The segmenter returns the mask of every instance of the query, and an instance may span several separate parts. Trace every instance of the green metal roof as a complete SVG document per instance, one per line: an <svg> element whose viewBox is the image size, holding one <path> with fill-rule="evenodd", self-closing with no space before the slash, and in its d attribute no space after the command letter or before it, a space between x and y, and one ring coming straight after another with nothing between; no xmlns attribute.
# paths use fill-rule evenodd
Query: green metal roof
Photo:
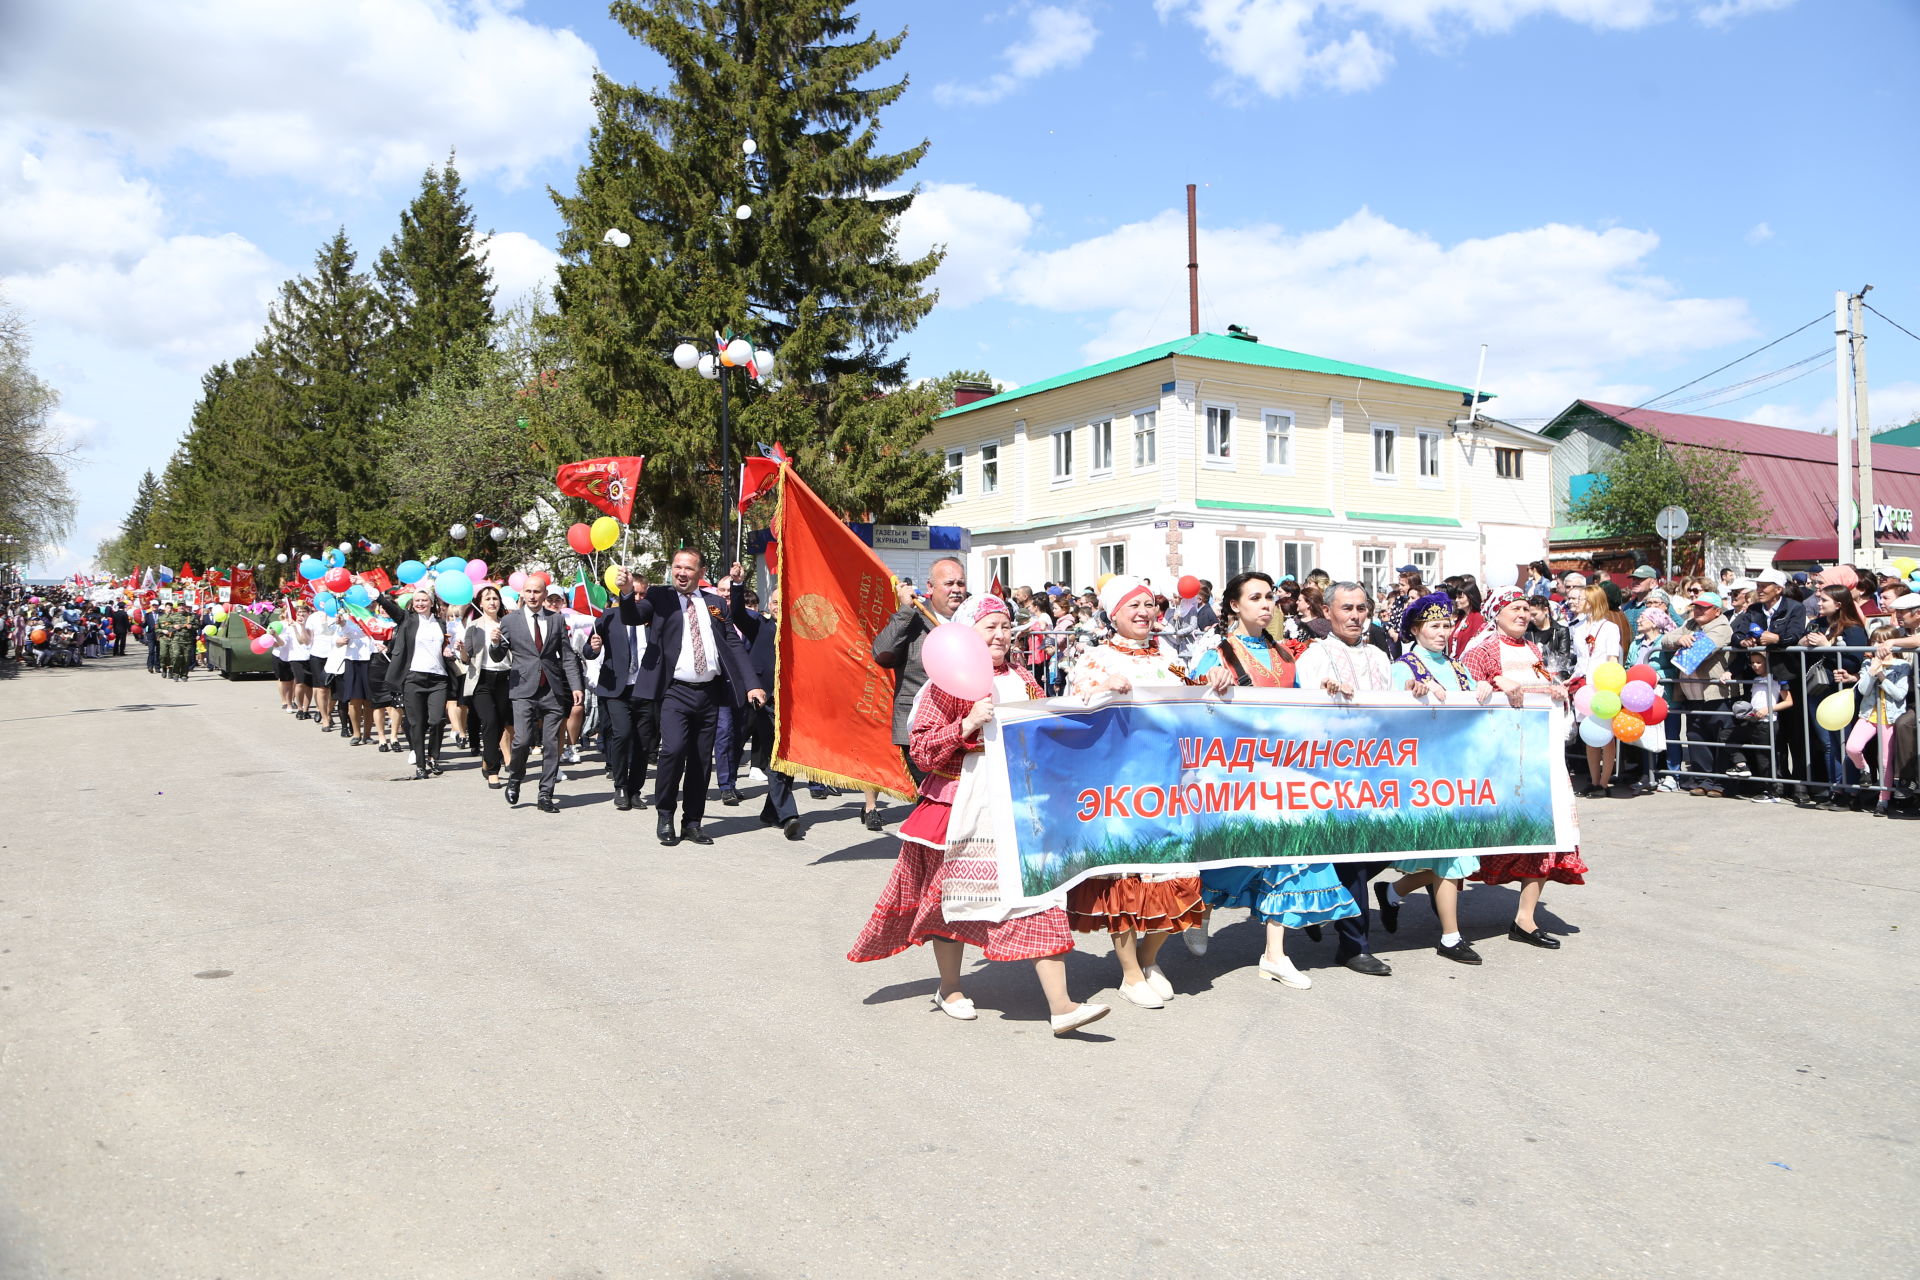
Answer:
<svg viewBox="0 0 1920 1280"><path fill-rule="evenodd" d="M1041 380L947 411L940 417L948 418L1176 356L1310 373L1328 374L1471 395L1472 389L1366 366L1283 349L1220 334L1203 333L1187 336ZM1492 397L1483 391L1482 399Z"/></svg>
<svg viewBox="0 0 1920 1280"><path fill-rule="evenodd" d="M1884 444L1911 447L1920 447L1920 419L1902 426L1874 434L1871 442L1876 445Z"/></svg>

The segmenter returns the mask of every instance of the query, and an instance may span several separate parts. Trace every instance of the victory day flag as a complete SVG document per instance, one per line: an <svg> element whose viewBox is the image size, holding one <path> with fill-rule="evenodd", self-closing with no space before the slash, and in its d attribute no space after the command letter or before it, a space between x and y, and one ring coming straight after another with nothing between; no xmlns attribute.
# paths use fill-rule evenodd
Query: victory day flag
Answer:
<svg viewBox="0 0 1920 1280"><path fill-rule="evenodd" d="M775 487L778 482L781 468L792 462L778 442L770 449L762 448L761 456L746 459L742 466L737 507L738 512L744 513L750 505Z"/></svg>
<svg viewBox="0 0 1920 1280"><path fill-rule="evenodd" d="M872 657L872 642L896 607L894 576L867 545L852 533L785 464L779 468L779 501L773 528L781 548L780 608L776 665L774 766L794 775L847 787L874 787L905 800L915 796L915 787L891 735L894 678Z"/></svg>
<svg viewBox="0 0 1920 1280"><path fill-rule="evenodd" d="M644 457L607 457L565 464L557 471L555 483L561 493L581 498L625 524L630 524L633 504L644 461Z"/></svg>

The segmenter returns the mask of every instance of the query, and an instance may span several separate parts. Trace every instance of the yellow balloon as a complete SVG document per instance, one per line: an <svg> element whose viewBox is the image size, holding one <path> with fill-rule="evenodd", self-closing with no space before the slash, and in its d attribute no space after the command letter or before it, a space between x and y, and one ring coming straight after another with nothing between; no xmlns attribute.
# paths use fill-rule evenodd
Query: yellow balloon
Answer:
<svg viewBox="0 0 1920 1280"><path fill-rule="evenodd" d="M603 583L609 592L617 591L617 584L618 566L608 564L603 573Z"/></svg>
<svg viewBox="0 0 1920 1280"><path fill-rule="evenodd" d="M1593 687L1598 690L1617 693L1623 688L1626 681L1626 670L1619 662L1608 661L1595 668L1591 680Z"/></svg>
<svg viewBox="0 0 1920 1280"><path fill-rule="evenodd" d="M603 551L609 549L620 539L620 523L611 516L602 516L593 523L590 529L591 544L596 550Z"/></svg>
<svg viewBox="0 0 1920 1280"><path fill-rule="evenodd" d="M1820 702L1816 711L1816 719L1819 726L1831 732L1839 732L1845 729L1854 718L1856 703L1855 693L1850 689L1833 693Z"/></svg>
<svg viewBox="0 0 1920 1280"><path fill-rule="evenodd" d="M1897 557L1892 560L1891 565L1897 576L1904 578L1911 576L1916 568L1920 568L1920 562L1911 557Z"/></svg>
<svg viewBox="0 0 1920 1280"><path fill-rule="evenodd" d="M224 609L216 609L212 612L211 616L215 622L223 622L227 620L228 615L228 611Z"/></svg>
<svg viewBox="0 0 1920 1280"><path fill-rule="evenodd" d="M1107 583L1114 575L1112 574L1103 574L1098 577L1095 584L1095 588L1096 592L1103 590Z"/></svg>

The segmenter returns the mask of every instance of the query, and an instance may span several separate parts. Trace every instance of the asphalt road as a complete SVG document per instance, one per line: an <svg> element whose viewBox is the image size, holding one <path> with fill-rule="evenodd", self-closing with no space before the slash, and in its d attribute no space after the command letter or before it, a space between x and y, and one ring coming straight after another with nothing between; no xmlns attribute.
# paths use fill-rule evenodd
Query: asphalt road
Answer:
<svg viewBox="0 0 1920 1280"><path fill-rule="evenodd" d="M802 845L753 825L758 795L711 823L715 846L658 848L649 813L617 813L597 769L569 769L559 816L507 808L466 760L435 781L405 782L398 757L351 747L279 712L271 683L160 682L130 659L0 682L0 1277L170 1278L1031 1277L1864 1277L1913 1275L1917 1230L1914 909L1919 827L1864 817L1675 796L1593 803L1583 815L1590 885L1550 888L1544 920L1566 940L1555 954L1504 941L1511 891L1471 889L1463 911L1487 964L1467 970L1435 957L1433 917L1417 903L1381 947L1396 973L1381 980L1330 967L1331 945L1292 940L1311 992L1257 980L1258 927L1225 912L1203 960L1171 944L1165 968L1183 994L1160 1012L1124 1005L1078 1040L1053 1039L1029 967L981 965L967 986L983 1017L965 1025L933 1011L930 954L856 966L843 959L888 872L895 842L860 829L856 801L810 803ZM1071 958L1074 993L1118 1001L1104 942Z"/></svg>

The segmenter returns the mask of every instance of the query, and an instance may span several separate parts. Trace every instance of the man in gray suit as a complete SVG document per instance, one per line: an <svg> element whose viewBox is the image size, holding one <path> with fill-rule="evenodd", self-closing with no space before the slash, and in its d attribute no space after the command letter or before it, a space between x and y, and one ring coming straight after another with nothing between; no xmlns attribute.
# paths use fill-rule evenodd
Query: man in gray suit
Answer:
<svg viewBox="0 0 1920 1280"><path fill-rule="evenodd" d="M928 581L929 594L924 609L915 602L910 585L901 587L901 606L873 640L872 653L878 665L896 673L891 740L899 747L916 782L922 780L922 772L914 767L907 752L912 706L916 695L927 679L921 656L923 643L935 622L928 619L927 609L939 623L949 620L967 597L965 566L958 559L944 558L931 565Z"/></svg>
<svg viewBox="0 0 1920 1280"><path fill-rule="evenodd" d="M582 663L569 641L566 620L542 610L529 595L526 605L507 617L501 629L510 649L511 675L509 690L513 716L514 742L504 794L509 805L517 804L527 757L538 731L542 746L542 769L537 807L543 812L558 813L554 792L561 764L560 731L568 715L584 703L585 679Z"/></svg>

